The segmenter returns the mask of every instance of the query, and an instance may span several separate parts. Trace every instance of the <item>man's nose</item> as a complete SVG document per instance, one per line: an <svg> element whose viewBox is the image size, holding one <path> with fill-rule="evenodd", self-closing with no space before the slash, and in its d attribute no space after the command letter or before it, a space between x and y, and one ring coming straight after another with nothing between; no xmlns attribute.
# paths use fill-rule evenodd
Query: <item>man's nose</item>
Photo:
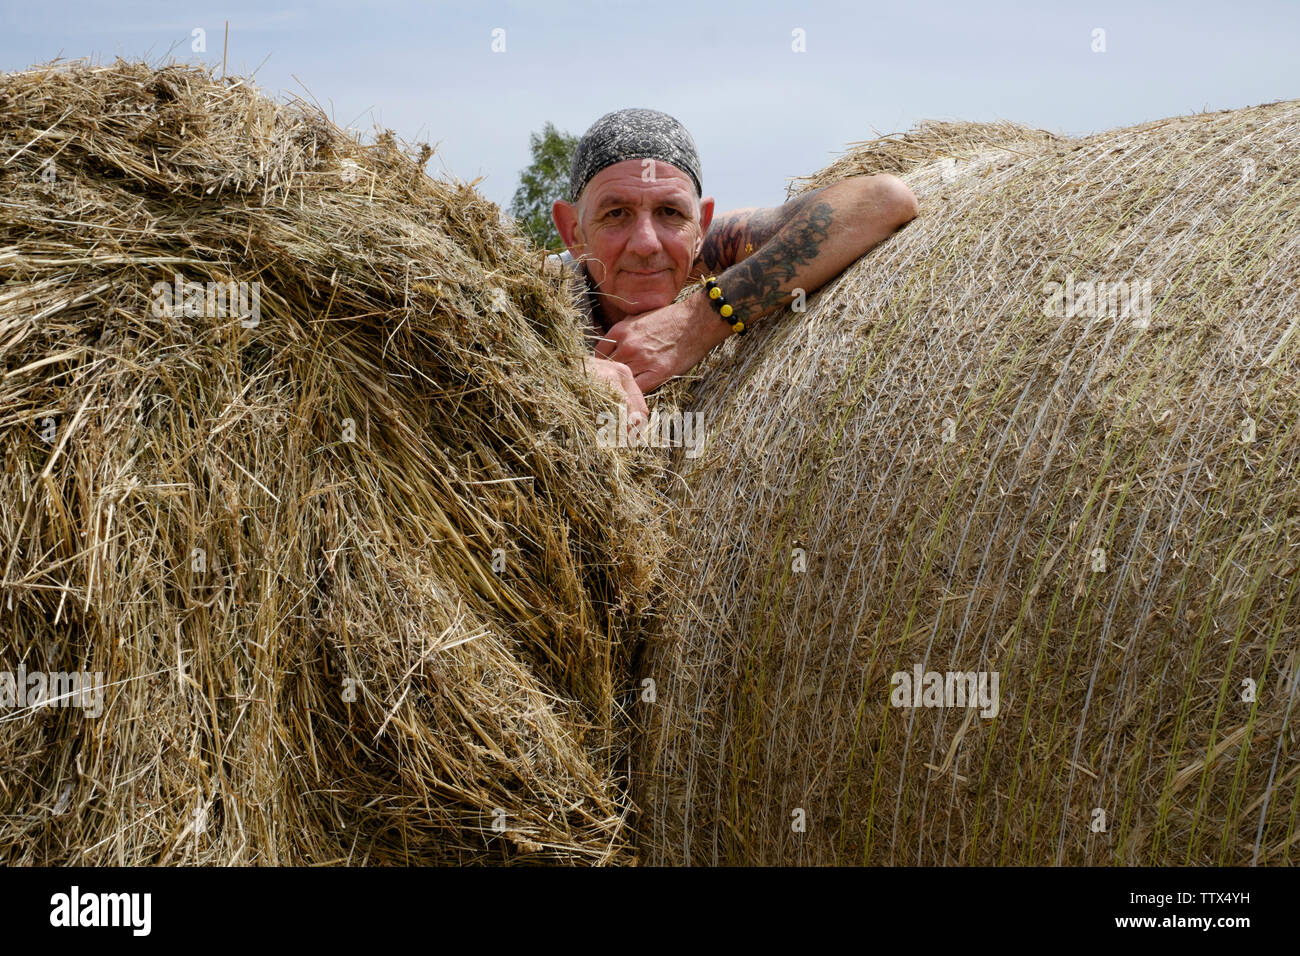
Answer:
<svg viewBox="0 0 1300 956"><path fill-rule="evenodd" d="M638 215L634 224L632 232L627 244L627 250L637 255L648 256L657 253L661 245L654 225L652 216L647 212Z"/></svg>

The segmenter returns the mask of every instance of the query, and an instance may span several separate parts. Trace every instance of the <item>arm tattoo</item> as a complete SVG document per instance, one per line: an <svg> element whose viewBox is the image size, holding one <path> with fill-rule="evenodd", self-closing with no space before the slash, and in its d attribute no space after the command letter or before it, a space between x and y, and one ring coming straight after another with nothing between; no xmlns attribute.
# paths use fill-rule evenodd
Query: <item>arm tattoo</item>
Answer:
<svg viewBox="0 0 1300 956"><path fill-rule="evenodd" d="M833 218L831 205L823 200L807 204L800 213L790 219L782 233L756 250L753 254L730 269L724 281L719 279L728 300L741 315L758 316L786 303L790 290L785 287L796 275L800 267L812 262L818 257L822 246L829 237Z"/></svg>
<svg viewBox="0 0 1300 956"><path fill-rule="evenodd" d="M752 240L746 240L747 225L754 213L736 212L727 215L712 223L705 239L695 270L701 273L718 273L744 257L741 253L747 242L752 244Z"/></svg>
<svg viewBox="0 0 1300 956"><path fill-rule="evenodd" d="M733 212L714 221L706 235L700 255L696 261L694 270L702 274L718 273L742 261L765 244L789 222L813 203L824 188L802 194L778 207Z"/></svg>

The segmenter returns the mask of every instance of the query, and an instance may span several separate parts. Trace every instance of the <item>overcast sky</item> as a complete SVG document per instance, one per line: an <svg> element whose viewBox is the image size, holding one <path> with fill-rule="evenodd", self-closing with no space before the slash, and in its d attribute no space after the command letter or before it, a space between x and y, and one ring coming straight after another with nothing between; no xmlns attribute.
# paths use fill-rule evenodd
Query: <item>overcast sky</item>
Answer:
<svg viewBox="0 0 1300 956"><path fill-rule="evenodd" d="M377 2L365 3L189 2L0 0L0 70L16 70L57 57L222 63L225 22L229 21L228 72L251 72L267 92L311 95L343 126L392 128L406 140L426 139L439 147L428 168L473 180L489 198L506 205L529 158L527 135L549 121L577 135L606 111L630 105L671 112L692 131L701 152L705 190L723 209L781 203L787 177L815 172L853 141L905 129L923 118L1008 119L1068 134L1093 132L1162 117L1300 97L1300 0L1252 0L1214 5L1196 2L957 2L630 2ZM193 51L195 28L206 30L206 52ZM1093 52L1097 29L1104 30L1104 52Z"/></svg>

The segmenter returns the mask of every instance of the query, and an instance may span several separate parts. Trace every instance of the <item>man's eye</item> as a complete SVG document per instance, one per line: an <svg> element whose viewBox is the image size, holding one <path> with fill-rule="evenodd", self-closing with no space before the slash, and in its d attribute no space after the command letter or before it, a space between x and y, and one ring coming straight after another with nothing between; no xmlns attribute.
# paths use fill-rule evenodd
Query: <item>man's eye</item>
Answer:
<svg viewBox="0 0 1300 956"><path fill-rule="evenodd" d="M613 209L606 213L606 218L616 217L624 211L621 209Z"/></svg>
<svg viewBox="0 0 1300 956"><path fill-rule="evenodd" d="M677 216L681 216L682 214L680 211L672 207L664 207L664 211L673 215Z"/></svg>

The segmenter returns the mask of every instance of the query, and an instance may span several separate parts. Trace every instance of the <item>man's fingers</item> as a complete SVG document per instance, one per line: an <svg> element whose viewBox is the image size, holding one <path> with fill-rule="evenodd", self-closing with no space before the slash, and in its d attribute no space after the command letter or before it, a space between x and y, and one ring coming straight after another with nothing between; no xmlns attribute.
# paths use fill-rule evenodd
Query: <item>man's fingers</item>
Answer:
<svg viewBox="0 0 1300 956"><path fill-rule="evenodd" d="M628 399L629 417L638 415L641 416L641 421L645 421L649 419L649 413L648 406L643 394L639 389L636 389L628 394Z"/></svg>
<svg viewBox="0 0 1300 956"><path fill-rule="evenodd" d="M628 369L622 377L621 383L629 413L629 420L639 413L645 419L649 418L648 406L641 389Z"/></svg>
<svg viewBox="0 0 1300 956"><path fill-rule="evenodd" d="M598 357L608 359L616 349L618 344L616 340L605 337L601 337L596 343L594 350L594 354Z"/></svg>
<svg viewBox="0 0 1300 956"><path fill-rule="evenodd" d="M631 370L624 364L600 358L588 358L585 363L588 373L612 386L622 394L630 417L639 414L649 419L648 407L643 394L635 379Z"/></svg>
<svg viewBox="0 0 1300 956"><path fill-rule="evenodd" d="M647 363L645 358L634 349L628 347L625 342L617 342L610 348L609 352L602 357L629 368L632 375L637 377L650 374L650 370L644 367Z"/></svg>
<svg viewBox="0 0 1300 956"><path fill-rule="evenodd" d="M661 385L665 380L661 374L656 371L648 370L636 374L634 378L635 385L642 394L649 393Z"/></svg>

